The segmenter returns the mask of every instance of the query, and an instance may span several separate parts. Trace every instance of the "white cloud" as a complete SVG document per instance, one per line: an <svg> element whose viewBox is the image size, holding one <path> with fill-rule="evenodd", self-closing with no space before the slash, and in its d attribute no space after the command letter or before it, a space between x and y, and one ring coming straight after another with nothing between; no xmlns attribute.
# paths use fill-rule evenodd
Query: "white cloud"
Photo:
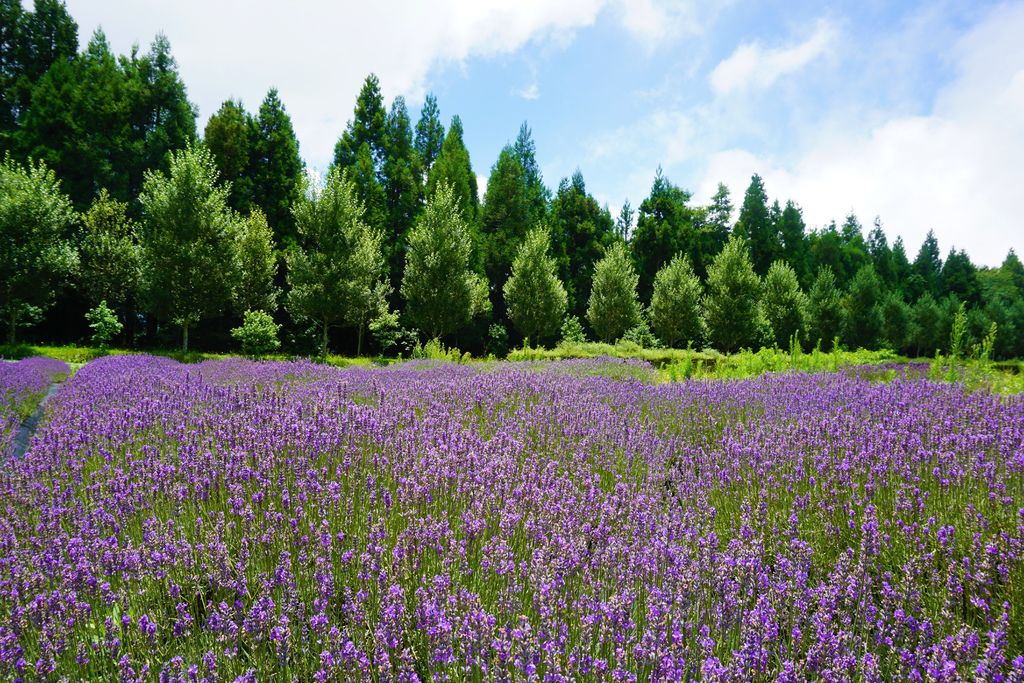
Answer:
<svg viewBox="0 0 1024 683"><path fill-rule="evenodd" d="M781 77L799 70L824 54L837 39L838 31L828 19L819 19L811 36L799 43L775 48L766 48L760 42L742 43L730 56L718 64L708 78L714 91L721 94L750 89L762 89L770 87Z"/></svg>
<svg viewBox="0 0 1024 683"><path fill-rule="evenodd" d="M866 130L827 129L808 142L794 162L759 156L744 149L729 149L712 155L697 195L703 200L710 196L719 180L728 182L737 204L753 172L761 173L770 195L798 200L810 225L822 225L854 209L865 224L879 214L891 239L901 233L912 258L928 229L934 229L944 252L951 246L965 249L980 264L997 265L1011 246L1024 252L1024 225L1020 218L1021 179L1024 175L1024 44L1018 38L1024 34L1024 5L999 7L958 41L951 53L957 76L938 93L932 111L926 115L892 117Z"/></svg>
<svg viewBox="0 0 1024 683"><path fill-rule="evenodd" d="M634 15L620 10L629 0L497 0L491 3L466 0L369 2L313 0L304 3L188 0L169 2L162 0L67 0L69 10L78 23L83 43L101 25L116 52L128 52L134 42L146 47L159 30L168 36L191 100L200 106L200 126L229 97L241 98L248 109L255 110L269 87L277 86L294 123L303 156L315 166L327 165L335 142L350 116L361 82L370 71L378 74L387 100L402 93L415 105L425 93L429 73L440 66L464 64L469 59L515 53L529 44L569 45L576 31L594 24L601 12L609 7L620 11L622 23L638 40L665 39L669 34L643 22L626 20ZM679 19L690 0L643 0L642 6L657 16ZM527 88L526 96L539 91Z"/></svg>
<svg viewBox="0 0 1024 683"><path fill-rule="evenodd" d="M539 87L536 82L532 82L527 86L523 88L515 90L514 94L523 99L528 100L535 100L539 98Z"/></svg>

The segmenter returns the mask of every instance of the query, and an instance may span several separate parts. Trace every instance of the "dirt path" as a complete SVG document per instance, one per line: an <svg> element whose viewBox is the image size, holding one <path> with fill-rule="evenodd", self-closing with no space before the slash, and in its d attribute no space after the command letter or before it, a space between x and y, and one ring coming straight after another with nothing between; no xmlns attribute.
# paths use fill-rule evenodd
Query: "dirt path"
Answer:
<svg viewBox="0 0 1024 683"><path fill-rule="evenodd" d="M16 435L10 455L11 459L18 459L22 457L27 450L32 436L35 432L43 415L47 403L50 398L58 389L62 382L54 382L50 386L47 392L35 410L20 426Z"/></svg>

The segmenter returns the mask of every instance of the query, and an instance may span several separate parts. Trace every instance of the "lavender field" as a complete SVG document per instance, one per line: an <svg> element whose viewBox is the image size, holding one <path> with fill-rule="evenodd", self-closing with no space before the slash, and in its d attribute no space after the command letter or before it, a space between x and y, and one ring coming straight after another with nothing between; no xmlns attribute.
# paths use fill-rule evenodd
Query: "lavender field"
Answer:
<svg viewBox="0 0 1024 683"><path fill-rule="evenodd" d="M383 681L762 680L1024 680L1024 397L1001 397L911 377L877 383L866 373L766 375L752 380L657 383L647 366L603 360L546 364L438 365L409 363L386 369L336 369L304 362L260 363L238 360L183 365L161 357L105 357L85 365L48 403L47 418L24 457L0 465L0 678L7 680L379 680Z"/></svg>
<svg viewBox="0 0 1024 683"><path fill-rule="evenodd" d="M67 375L70 369L66 363L51 358L39 357L29 357L16 362L0 362L0 458L5 457L11 449L18 430L23 421L30 416L47 392L52 382Z"/></svg>

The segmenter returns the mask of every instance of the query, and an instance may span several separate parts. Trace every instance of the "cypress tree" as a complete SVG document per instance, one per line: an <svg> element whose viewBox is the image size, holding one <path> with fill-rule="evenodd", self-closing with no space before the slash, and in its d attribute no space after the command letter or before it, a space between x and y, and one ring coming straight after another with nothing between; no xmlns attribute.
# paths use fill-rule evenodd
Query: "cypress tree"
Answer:
<svg viewBox="0 0 1024 683"><path fill-rule="evenodd" d="M276 88L271 88L261 104L255 123L255 139L253 144L252 179L255 202L263 211L275 237L275 243L279 249L295 243L297 237L292 209L301 196L303 184L304 164L299 154L299 148L290 117L280 99Z"/></svg>

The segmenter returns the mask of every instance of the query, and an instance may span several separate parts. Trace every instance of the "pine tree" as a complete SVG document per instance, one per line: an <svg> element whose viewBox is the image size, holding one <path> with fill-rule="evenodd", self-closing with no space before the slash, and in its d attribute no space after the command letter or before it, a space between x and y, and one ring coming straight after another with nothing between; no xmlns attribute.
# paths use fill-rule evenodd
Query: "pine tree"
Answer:
<svg viewBox="0 0 1024 683"><path fill-rule="evenodd" d="M882 228L880 218L876 218L872 229L868 234L866 245L868 254L872 264L885 287L890 288L897 286L894 260L892 251L888 244L886 236Z"/></svg>
<svg viewBox="0 0 1024 683"><path fill-rule="evenodd" d="M794 335L798 336L798 343L807 336L808 305L806 296L800 288L796 273L785 261L776 261L769 268L764 280L762 299L762 307L776 345L784 348L788 346Z"/></svg>
<svg viewBox="0 0 1024 683"><path fill-rule="evenodd" d="M484 249L484 269L490 284L500 296L510 272L512 264L529 230L534 227L531 221L529 189L526 173L512 146L505 146L492 168L483 205L481 209L480 232ZM504 314L504 300L499 296L496 301L496 311L499 318Z"/></svg>
<svg viewBox="0 0 1024 683"><path fill-rule="evenodd" d="M441 151L430 170L426 189L427 195L434 196L442 184L450 185L464 220L471 225L476 222L479 206L479 200L476 176L473 172L468 151L463 140L463 127L459 117L455 116L452 120L448 133L444 140Z"/></svg>
<svg viewBox="0 0 1024 683"><path fill-rule="evenodd" d="M3 16L5 20L9 17L12 23L1 29L7 34L2 47L9 49L0 58L9 76L4 98L9 108L13 134L22 116L31 108L34 87L50 69L55 64L69 65L75 59L78 49L78 26L69 14L64 3L59 0L35 0L32 12L25 12L20 6L16 12L11 7L4 7ZM12 148L5 147L4 152Z"/></svg>
<svg viewBox="0 0 1024 683"><path fill-rule="evenodd" d="M901 295L896 292L889 292L883 299L880 305L880 312L882 321L881 330L881 341L889 348L897 352L901 352L907 348L910 335L911 315L911 309L903 300Z"/></svg>
<svg viewBox="0 0 1024 683"><path fill-rule="evenodd" d="M644 299L650 298L656 273L673 254L682 253L695 263L697 272L707 267L700 252L695 210L688 206L691 194L672 184L659 168L648 197L640 204L636 228L630 244L638 270L640 295Z"/></svg>
<svg viewBox="0 0 1024 683"><path fill-rule="evenodd" d="M876 348L882 329L881 305L883 296L881 283L873 267L869 264L862 267L857 273L850 285L846 306L846 327L845 338L850 347L870 349Z"/></svg>
<svg viewBox="0 0 1024 683"><path fill-rule="evenodd" d="M809 293L808 303L810 342L820 345L823 350L828 351L832 350L834 341L841 334L844 321L844 312L841 293L837 286L836 279L830 266L826 265L820 267Z"/></svg>
<svg viewBox="0 0 1024 683"><path fill-rule="evenodd" d="M515 142L512 148L516 158L522 167L525 175L524 179L527 211L527 221L529 225L536 225L545 220L550 193L544 183L536 157L536 147L532 137L532 133L525 120L521 125Z"/></svg>
<svg viewBox="0 0 1024 683"><path fill-rule="evenodd" d="M912 277L910 286L911 292L915 297L919 297L925 293L930 293L934 299L941 295L941 277L942 263L938 243L933 232L930 229L912 265L913 269Z"/></svg>
<svg viewBox="0 0 1024 683"><path fill-rule="evenodd" d="M380 169L386 153L386 139L387 115L377 75L371 73L366 78L357 98L354 116L334 148L334 166L340 169L347 169L354 165L360 148L364 143L369 146L375 169Z"/></svg>
<svg viewBox="0 0 1024 683"><path fill-rule="evenodd" d="M711 202L707 208L707 222L710 227L724 245L729 236L733 206L731 202L729 188L724 184L719 182L716 192L712 197Z"/></svg>
<svg viewBox="0 0 1024 683"><path fill-rule="evenodd" d="M361 352L363 328L381 305L385 286L382 280L386 266L381 249L381 233L363 221L364 210L355 186L344 171L334 166L328 173L323 187L307 186L295 208L297 246L288 253L288 292L286 305L292 317L308 319L319 324L321 333L321 354L327 354L331 327L345 325L357 328L357 354Z"/></svg>
<svg viewBox="0 0 1024 683"><path fill-rule="evenodd" d="M410 233L401 293L407 304L406 315L432 338L438 338L456 331L468 323L474 315L488 310L487 283L470 268L473 245L469 226L463 216L459 198L451 186L440 181L436 193L431 196Z"/></svg>
<svg viewBox="0 0 1024 683"><path fill-rule="evenodd" d="M564 287L558 277L555 261L549 254L550 236L546 228L538 227L531 230L520 245L512 265L511 275L503 286L503 292L508 311L508 316L519 332L533 344L538 345L558 332L566 311L567 297Z"/></svg>
<svg viewBox="0 0 1024 683"><path fill-rule="evenodd" d="M274 234L276 247L282 249L296 241L297 235L292 209L301 196L304 179L304 164L299 154L299 148L290 117L280 99L276 88L271 88L262 102L255 121L252 163L252 182L255 202L262 210Z"/></svg>
<svg viewBox="0 0 1024 683"><path fill-rule="evenodd" d="M625 200L615 223L615 236L619 241L628 242L632 238L635 213L628 199Z"/></svg>
<svg viewBox="0 0 1024 683"><path fill-rule="evenodd" d="M552 236L552 253L559 268L559 275L567 290L569 313L580 317L585 315L594 265L614 241L614 223L611 217L587 191L582 174L578 170L570 179L563 179L552 202L550 224Z"/></svg>
<svg viewBox="0 0 1024 683"><path fill-rule="evenodd" d="M226 100L215 114L211 116L206 125L204 133L204 142L212 154L222 181L231 183L228 197L229 207L241 213L248 213L255 202L252 174L251 176L254 143L259 133L254 120L245 110L241 102L234 100Z"/></svg>
<svg viewBox="0 0 1024 683"><path fill-rule="evenodd" d="M803 218L801 209L791 201L787 201L780 217L779 226L782 259L792 267L801 285L808 285L812 275L809 248L806 233L806 228Z"/></svg>
<svg viewBox="0 0 1024 683"><path fill-rule="evenodd" d="M436 98L433 94L428 94L423 105L420 118L416 125L415 148L419 158L421 170L424 174L429 174L435 161L440 154L445 135L444 127L441 121Z"/></svg>
<svg viewBox="0 0 1024 683"><path fill-rule="evenodd" d="M0 0L0 157L13 150L20 112L18 86L18 82L23 76L23 60L25 35L25 11L20 0Z"/></svg>
<svg viewBox="0 0 1024 683"><path fill-rule="evenodd" d="M940 291L945 295L954 294L961 301L972 307L979 306L981 302L981 289L977 274L977 269L971 261L965 251L951 248L940 272Z"/></svg>
<svg viewBox="0 0 1024 683"><path fill-rule="evenodd" d="M373 230L383 234L388 224L388 212L387 199L384 189L380 184L374 168L374 164L370 147L367 143L363 143L357 152L354 164L344 171L353 185L357 196L364 208L363 221Z"/></svg>
<svg viewBox="0 0 1024 683"><path fill-rule="evenodd" d="M385 137L385 156L382 167L382 187L387 208L387 222L384 228L385 255L389 265L390 282L396 287L400 284L404 245L422 200L422 173L419 167L419 160L415 150L410 120L404 98L396 97L386 120Z"/></svg>
<svg viewBox="0 0 1024 683"><path fill-rule="evenodd" d="M756 274L764 274L772 262L781 256L781 245L778 234L777 227L772 220L769 209L767 194L761 177L755 173L746 191L735 229L735 233L746 238L750 246L752 263Z"/></svg>
<svg viewBox="0 0 1024 683"><path fill-rule="evenodd" d="M653 331L670 347L676 348L688 344L700 345L706 333L701 306L702 286L687 257L682 254L678 254L658 272L655 279L649 314Z"/></svg>
<svg viewBox="0 0 1024 683"><path fill-rule="evenodd" d="M148 173L140 200L143 215L141 238L143 261L143 278L149 310L160 319L182 326L182 349L188 351L190 329L205 318L222 313L231 297L236 275L234 267L236 257L234 239L239 218L227 207L227 190L217 183L217 170L211 154L204 146L190 146L171 155L169 176L157 171Z"/></svg>
<svg viewBox="0 0 1024 683"><path fill-rule="evenodd" d="M7 326L8 343L14 344L18 327L33 321L52 303L61 280L73 272L77 259L68 237L75 217L69 199L61 191L55 174L40 163L23 167L17 164L8 156L0 164L0 277L0 314Z"/></svg>
<svg viewBox="0 0 1024 683"><path fill-rule="evenodd" d="M762 282L754 271L744 240L734 235L709 266L706 293L704 299L705 320L708 327L709 339L713 347L723 352L733 352L741 348L754 348L761 343L768 332L760 301Z"/></svg>
<svg viewBox="0 0 1024 683"><path fill-rule="evenodd" d="M939 306L932 295L926 292L916 301L911 310L909 333L910 337L910 343L917 356L930 355L940 348L943 342L941 330L942 326L942 314Z"/></svg>
<svg viewBox="0 0 1024 683"><path fill-rule="evenodd" d="M641 321L641 309L637 295L637 286L638 278L630 257L624 245L616 242L595 266L587 313L587 319L598 338L606 342L612 342Z"/></svg>

